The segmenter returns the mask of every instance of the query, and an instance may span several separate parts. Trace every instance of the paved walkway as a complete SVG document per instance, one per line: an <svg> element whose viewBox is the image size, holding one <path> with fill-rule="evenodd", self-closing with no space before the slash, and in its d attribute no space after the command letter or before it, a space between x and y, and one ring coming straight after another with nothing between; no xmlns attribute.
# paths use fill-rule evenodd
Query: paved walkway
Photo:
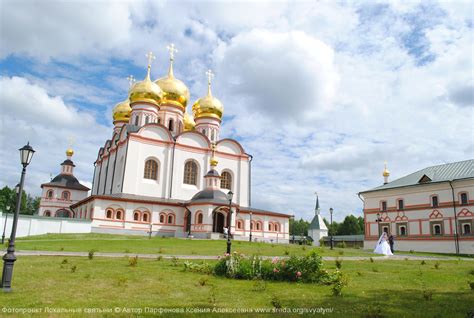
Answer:
<svg viewBox="0 0 474 318"><path fill-rule="evenodd" d="M177 259L215 260L219 258L219 256L199 255L180 255L158 254L125 253L115 253L95 252L93 256L102 257L118 258L138 256L139 258L150 259L155 259L160 256L161 256L165 259L179 258ZM379 256L374 254L373 259L374 261L397 260L455 260L459 259L469 261L474 261L474 258L460 258L448 256L418 256L399 254L392 256ZM56 256L87 257L89 252L77 252L55 251L26 251L16 251L15 254L19 256ZM332 261L337 259L344 260L369 260L371 256L343 256L339 257L323 256L323 260ZM272 258L275 256L262 256L262 258ZM284 256L280 256L279 257L284 258Z"/></svg>

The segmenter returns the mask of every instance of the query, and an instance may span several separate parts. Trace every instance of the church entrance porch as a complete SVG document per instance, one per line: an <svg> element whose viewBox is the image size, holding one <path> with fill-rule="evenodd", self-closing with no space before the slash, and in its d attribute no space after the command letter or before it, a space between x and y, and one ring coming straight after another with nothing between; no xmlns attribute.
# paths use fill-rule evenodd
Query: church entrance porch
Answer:
<svg viewBox="0 0 474 318"><path fill-rule="evenodd" d="M213 214L213 232L220 233L224 233L225 220L226 218L223 212L218 211L214 211Z"/></svg>

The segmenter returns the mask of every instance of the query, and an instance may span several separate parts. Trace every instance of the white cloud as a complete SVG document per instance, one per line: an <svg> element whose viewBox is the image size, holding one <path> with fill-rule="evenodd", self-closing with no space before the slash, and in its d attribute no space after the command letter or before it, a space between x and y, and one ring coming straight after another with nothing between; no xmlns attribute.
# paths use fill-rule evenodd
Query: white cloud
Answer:
<svg viewBox="0 0 474 318"><path fill-rule="evenodd" d="M64 150L68 147L68 138L73 137L77 141L73 147L75 150L74 161L76 165L76 176L82 179L90 180L93 172L93 164L99 148L111 134L111 129L98 124L92 115L68 105L60 97L50 96L44 88L31 83L27 79L19 77L0 77L0 102L2 115L0 155L2 159L2 174L0 178L0 183L13 186L18 182L20 169L18 149L29 141L36 151L28 172L26 187L27 191L36 194L40 192L39 184L49 181L50 173L54 176L60 172L60 164L65 158Z"/></svg>
<svg viewBox="0 0 474 318"><path fill-rule="evenodd" d="M338 76L333 62L334 54L332 49L324 43L302 32L289 32L281 33L258 29L242 33L232 39L230 43L223 43L216 49L214 57L220 80L216 80L217 86L226 94L231 95L231 103L240 99L244 101L237 106L228 106L230 114L239 113L242 106L248 111L263 113L277 121L311 119L330 107L336 91Z"/></svg>

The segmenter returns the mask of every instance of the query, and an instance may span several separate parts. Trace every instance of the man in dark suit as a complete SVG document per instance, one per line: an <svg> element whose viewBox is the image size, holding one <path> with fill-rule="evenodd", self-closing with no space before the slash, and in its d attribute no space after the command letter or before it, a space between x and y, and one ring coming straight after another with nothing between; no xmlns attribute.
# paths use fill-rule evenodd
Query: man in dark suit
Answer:
<svg viewBox="0 0 474 318"><path fill-rule="evenodd" d="M394 239L393 235L389 235L388 241L389 241L390 248L392 253L394 253Z"/></svg>

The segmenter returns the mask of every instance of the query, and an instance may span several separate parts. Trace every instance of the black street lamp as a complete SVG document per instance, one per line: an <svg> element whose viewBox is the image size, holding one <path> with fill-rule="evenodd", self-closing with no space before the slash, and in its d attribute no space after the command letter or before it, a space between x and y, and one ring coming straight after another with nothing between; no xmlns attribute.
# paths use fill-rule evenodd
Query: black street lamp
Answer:
<svg viewBox="0 0 474 318"><path fill-rule="evenodd" d="M252 242L252 212L249 212L250 218L250 229L249 242Z"/></svg>
<svg viewBox="0 0 474 318"><path fill-rule="evenodd" d="M35 152L29 143L18 150L20 150L20 155L21 163L23 167L21 175L20 184L19 189L17 194L16 207L12 227L7 253L3 257L4 263L2 277L2 281L1 286L4 292L10 292L13 273L13 267L16 260L15 251L15 247L14 247L21 202L21 197L23 190L24 180L26 172L26 168L30 163L34 153Z"/></svg>
<svg viewBox="0 0 474 318"><path fill-rule="evenodd" d="M231 233L232 215L232 206L233 192L231 191L229 191L227 195L227 199L229 200L229 224L227 236L227 253L230 254L231 252Z"/></svg>
<svg viewBox="0 0 474 318"><path fill-rule="evenodd" d="M331 227L330 244L330 248L332 251L334 246L333 235L333 209L332 207L329 209L330 213L330 219Z"/></svg>

